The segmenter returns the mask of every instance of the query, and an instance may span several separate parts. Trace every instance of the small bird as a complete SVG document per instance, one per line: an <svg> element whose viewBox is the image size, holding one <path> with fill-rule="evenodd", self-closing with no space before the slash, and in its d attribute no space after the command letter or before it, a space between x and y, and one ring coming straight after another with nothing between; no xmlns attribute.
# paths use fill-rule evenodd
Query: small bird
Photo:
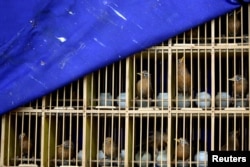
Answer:
<svg viewBox="0 0 250 167"><path fill-rule="evenodd" d="M25 133L21 133L19 136L19 142L20 150L22 150L21 153L22 156L27 157L28 157L29 154L31 157L32 152L31 152L33 148L33 143L32 145L31 139L30 141Z"/></svg>
<svg viewBox="0 0 250 167"><path fill-rule="evenodd" d="M176 154L177 160L187 160L190 156L190 147L188 142L186 142L188 141L182 138L178 138L180 139L174 139L176 140L178 144L177 145L177 156Z"/></svg>
<svg viewBox="0 0 250 167"><path fill-rule="evenodd" d="M235 34L235 36L240 33L241 23L237 16L238 15L234 16L234 12L233 12L229 14L228 17L228 35L230 36L234 36Z"/></svg>
<svg viewBox="0 0 250 167"><path fill-rule="evenodd" d="M136 89L137 96L141 98L146 99L151 98L152 92L153 92L152 88L151 79L151 73L150 75L147 71L143 71L140 73L136 73L141 76L141 79L137 82Z"/></svg>
<svg viewBox="0 0 250 167"><path fill-rule="evenodd" d="M190 90L191 92L191 76L187 68L186 68L184 56L182 58L178 59L178 92L184 93L184 91L188 94L186 95L190 95L191 94Z"/></svg>
<svg viewBox="0 0 250 167"><path fill-rule="evenodd" d="M235 151L239 150L239 142L238 138L239 134L239 131L232 131L229 133L228 140L228 145L226 144L223 145L221 149L223 151L234 151L234 144L235 146Z"/></svg>
<svg viewBox="0 0 250 167"><path fill-rule="evenodd" d="M229 79L229 80L234 82L232 86L233 92L234 95L234 91L236 93L236 97L244 97L245 93L246 94L248 87L247 89L248 83L248 81L243 77L239 75L235 75L234 77L230 78Z"/></svg>
<svg viewBox="0 0 250 167"><path fill-rule="evenodd" d="M162 149L166 149L168 142L168 137L167 133L164 132L162 133L158 131L157 130L155 136L154 134L150 135L148 139L149 147L151 147L153 151L155 148L155 153L158 154L158 151Z"/></svg>
<svg viewBox="0 0 250 167"><path fill-rule="evenodd" d="M102 149L106 157L107 156L110 160L112 156L112 160L113 159L117 158L118 152L117 146L116 144L111 137L107 137L104 141L102 147Z"/></svg>
<svg viewBox="0 0 250 167"><path fill-rule="evenodd" d="M69 141L70 140L67 140L65 141L61 144L57 146L57 155L58 159L62 160L62 159L66 160L72 158L74 155L74 143Z"/></svg>

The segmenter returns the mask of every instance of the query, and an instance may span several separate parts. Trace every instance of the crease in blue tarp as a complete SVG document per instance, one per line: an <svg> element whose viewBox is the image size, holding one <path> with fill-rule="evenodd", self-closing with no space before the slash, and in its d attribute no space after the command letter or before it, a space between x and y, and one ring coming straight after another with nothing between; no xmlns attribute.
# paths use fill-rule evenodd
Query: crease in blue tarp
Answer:
<svg viewBox="0 0 250 167"><path fill-rule="evenodd" d="M5 113L34 99L42 96L85 75L102 67L124 58L136 52L166 40L191 28L238 8L241 4L235 0L191 0L177 0L173 1L155 0L133 0L129 1L111 0L78 0L70 1L66 0L56 1L58 0L35 1L27 0L22 3L26 10L21 10L24 8L10 8L16 5L16 1L12 0L7 2L1 2L1 15L6 14L1 19L1 28L4 32L0 33L0 114ZM28 9L26 5L31 5ZM7 7L3 6L8 3Z"/></svg>

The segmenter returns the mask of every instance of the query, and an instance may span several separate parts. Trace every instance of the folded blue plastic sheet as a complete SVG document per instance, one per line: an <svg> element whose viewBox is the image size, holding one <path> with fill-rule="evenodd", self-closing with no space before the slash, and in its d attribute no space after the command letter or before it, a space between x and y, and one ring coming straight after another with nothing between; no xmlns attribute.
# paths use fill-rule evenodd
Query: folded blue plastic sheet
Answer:
<svg viewBox="0 0 250 167"><path fill-rule="evenodd" d="M0 2L0 31L0 114L5 113L32 100L42 96L89 73L114 62L122 59L134 53L158 43L166 40L191 28L238 8L241 4L235 0L131 0L127 1L115 0L30 0L21 1L9 0Z"/></svg>

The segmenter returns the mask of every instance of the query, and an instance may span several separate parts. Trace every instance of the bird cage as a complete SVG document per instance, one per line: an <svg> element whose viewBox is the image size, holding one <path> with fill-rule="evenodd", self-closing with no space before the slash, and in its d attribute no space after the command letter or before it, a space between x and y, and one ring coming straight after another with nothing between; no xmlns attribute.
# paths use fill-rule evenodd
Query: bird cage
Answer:
<svg viewBox="0 0 250 167"><path fill-rule="evenodd" d="M250 52L249 42L250 34L250 6L245 5L236 10L190 30L170 39L96 71L55 91L50 94L21 107L1 117L1 166L35 165L33 166L84 166L89 167L124 166L128 167L169 166L207 166L207 157L208 151L229 151L233 150L244 151L250 151L250 117L249 106Z"/></svg>

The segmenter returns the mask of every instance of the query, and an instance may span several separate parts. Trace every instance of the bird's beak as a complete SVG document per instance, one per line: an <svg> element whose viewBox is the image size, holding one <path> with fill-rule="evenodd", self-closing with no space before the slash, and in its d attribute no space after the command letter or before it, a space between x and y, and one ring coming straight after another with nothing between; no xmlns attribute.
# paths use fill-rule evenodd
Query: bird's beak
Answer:
<svg viewBox="0 0 250 167"><path fill-rule="evenodd" d="M236 79L233 77L231 78L230 78L227 80L233 81Z"/></svg>
<svg viewBox="0 0 250 167"><path fill-rule="evenodd" d="M141 73L136 73L139 75L141 75Z"/></svg>
<svg viewBox="0 0 250 167"><path fill-rule="evenodd" d="M174 140L178 142L180 142L180 140L176 138Z"/></svg>

